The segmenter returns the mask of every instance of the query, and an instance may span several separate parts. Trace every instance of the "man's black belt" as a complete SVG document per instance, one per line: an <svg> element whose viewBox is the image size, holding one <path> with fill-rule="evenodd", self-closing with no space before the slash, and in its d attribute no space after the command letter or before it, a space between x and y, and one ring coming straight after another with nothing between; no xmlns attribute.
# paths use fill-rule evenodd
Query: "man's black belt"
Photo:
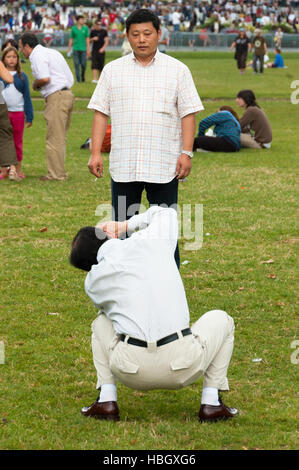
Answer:
<svg viewBox="0 0 299 470"><path fill-rule="evenodd" d="M69 88L65 87L60 90L58 91L63 91L68 90L69 92Z"/></svg>
<svg viewBox="0 0 299 470"><path fill-rule="evenodd" d="M157 347L167 344L176 340L179 339L179 335L176 333L169 335L161 339L156 342ZM127 341L127 343L133 345L146 348L149 344L145 341L130 337L129 337ZM181 330L182 335L185 336L192 334L192 332L190 328L186 328L186 329ZM127 335L123 334L120 336L120 340L124 342Z"/></svg>

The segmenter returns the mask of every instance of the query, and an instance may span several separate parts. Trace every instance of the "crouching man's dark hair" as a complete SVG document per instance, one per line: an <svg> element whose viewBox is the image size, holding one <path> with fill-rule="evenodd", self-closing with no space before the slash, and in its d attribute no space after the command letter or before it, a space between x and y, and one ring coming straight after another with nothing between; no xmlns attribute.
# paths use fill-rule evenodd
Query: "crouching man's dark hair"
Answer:
<svg viewBox="0 0 299 470"><path fill-rule="evenodd" d="M99 249L105 241L109 240L107 236L101 229L94 227L88 226L80 229L72 241L71 252L69 260L72 265L77 268L87 271L91 270L92 265L97 264L97 254Z"/></svg>

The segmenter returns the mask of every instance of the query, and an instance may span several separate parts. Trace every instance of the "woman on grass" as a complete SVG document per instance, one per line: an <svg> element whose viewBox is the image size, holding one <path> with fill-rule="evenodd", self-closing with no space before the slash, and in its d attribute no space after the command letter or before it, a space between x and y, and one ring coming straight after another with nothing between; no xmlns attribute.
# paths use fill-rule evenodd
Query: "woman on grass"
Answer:
<svg viewBox="0 0 299 470"><path fill-rule="evenodd" d="M246 70L246 62L248 53L251 49L251 45L249 40L244 30L240 30L239 34L235 41L232 44L230 48L232 51L235 47L235 59L237 62L237 68L239 69L241 74L244 74Z"/></svg>
<svg viewBox="0 0 299 470"><path fill-rule="evenodd" d="M4 100L2 95L2 91L4 87L3 83L0 80L0 168L1 166L0 180L4 179L7 175L7 168L11 168L10 169L8 174L10 179L15 180L20 180L17 178L15 178L16 172L17 159L12 133L12 127L8 117L7 107ZM13 77L5 67L3 63L0 60L0 77L4 80L9 83L13 83Z"/></svg>
<svg viewBox="0 0 299 470"><path fill-rule="evenodd" d="M21 168L21 164L23 157L23 141L24 127L31 127L33 119L33 108L30 95L28 75L21 71L20 59L17 50L11 46L5 49L2 56L2 61L14 79L14 83L9 86L6 86L2 94L7 105L9 118L13 129L13 136L17 157L18 163L16 167L18 178L24 178Z"/></svg>
<svg viewBox="0 0 299 470"><path fill-rule="evenodd" d="M252 90L240 90L237 95L236 101L239 106L245 109L244 115L240 118L240 122L242 131L241 136L241 146L243 147L259 149L262 148L270 148L272 140L272 131L270 123L266 115L256 102L256 98Z"/></svg>
<svg viewBox="0 0 299 470"><path fill-rule="evenodd" d="M237 113L229 106L221 106L216 113L209 116L200 121L198 135L194 140L193 150L196 151L231 152L235 152L240 150L240 139L241 127ZM215 137L211 136L205 135L205 131L214 125L214 131Z"/></svg>

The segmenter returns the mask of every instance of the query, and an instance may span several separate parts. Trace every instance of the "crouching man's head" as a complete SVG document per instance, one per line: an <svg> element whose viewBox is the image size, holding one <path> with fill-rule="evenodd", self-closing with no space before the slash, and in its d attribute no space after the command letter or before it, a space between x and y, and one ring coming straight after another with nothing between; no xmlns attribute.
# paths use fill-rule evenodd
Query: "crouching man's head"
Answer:
<svg viewBox="0 0 299 470"><path fill-rule="evenodd" d="M97 258L97 254L99 249L109 238L105 232L101 228L88 226L80 229L72 241L70 257L69 259L71 264L75 267L86 271L90 271L92 266L93 265L98 263Z"/></svg>

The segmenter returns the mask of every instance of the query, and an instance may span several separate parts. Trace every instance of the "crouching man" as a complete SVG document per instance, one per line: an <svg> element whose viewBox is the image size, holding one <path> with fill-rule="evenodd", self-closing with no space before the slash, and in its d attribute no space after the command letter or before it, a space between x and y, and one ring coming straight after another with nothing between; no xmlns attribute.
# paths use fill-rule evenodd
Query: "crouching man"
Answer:
<svg viewBox="0 0 299 470"><path fill-rule="evenodd" d="M184 288L174 257L178 235L177 213L174 209L153 206L144 213L123 222L109 222L97 227L84 227L77 234L72 243L70 261L72 265L88 272L85 282L85 291L100 312L92 325L92 347L94 363L97 373L97 388L101 390L98 399L91 405L80 410L84 416L119 421L116 380L133 389L143 390L183 388L193 383L203 374L204 380L199 417L200 421L215 421L234 417L238 411L225 405L218 394L218 390L228 390L227 372L233 349L234 335L234 321L225 311L215 310L207 312L189 328L189 311ZM126 232L130 238L121 239Z"/></svg>

